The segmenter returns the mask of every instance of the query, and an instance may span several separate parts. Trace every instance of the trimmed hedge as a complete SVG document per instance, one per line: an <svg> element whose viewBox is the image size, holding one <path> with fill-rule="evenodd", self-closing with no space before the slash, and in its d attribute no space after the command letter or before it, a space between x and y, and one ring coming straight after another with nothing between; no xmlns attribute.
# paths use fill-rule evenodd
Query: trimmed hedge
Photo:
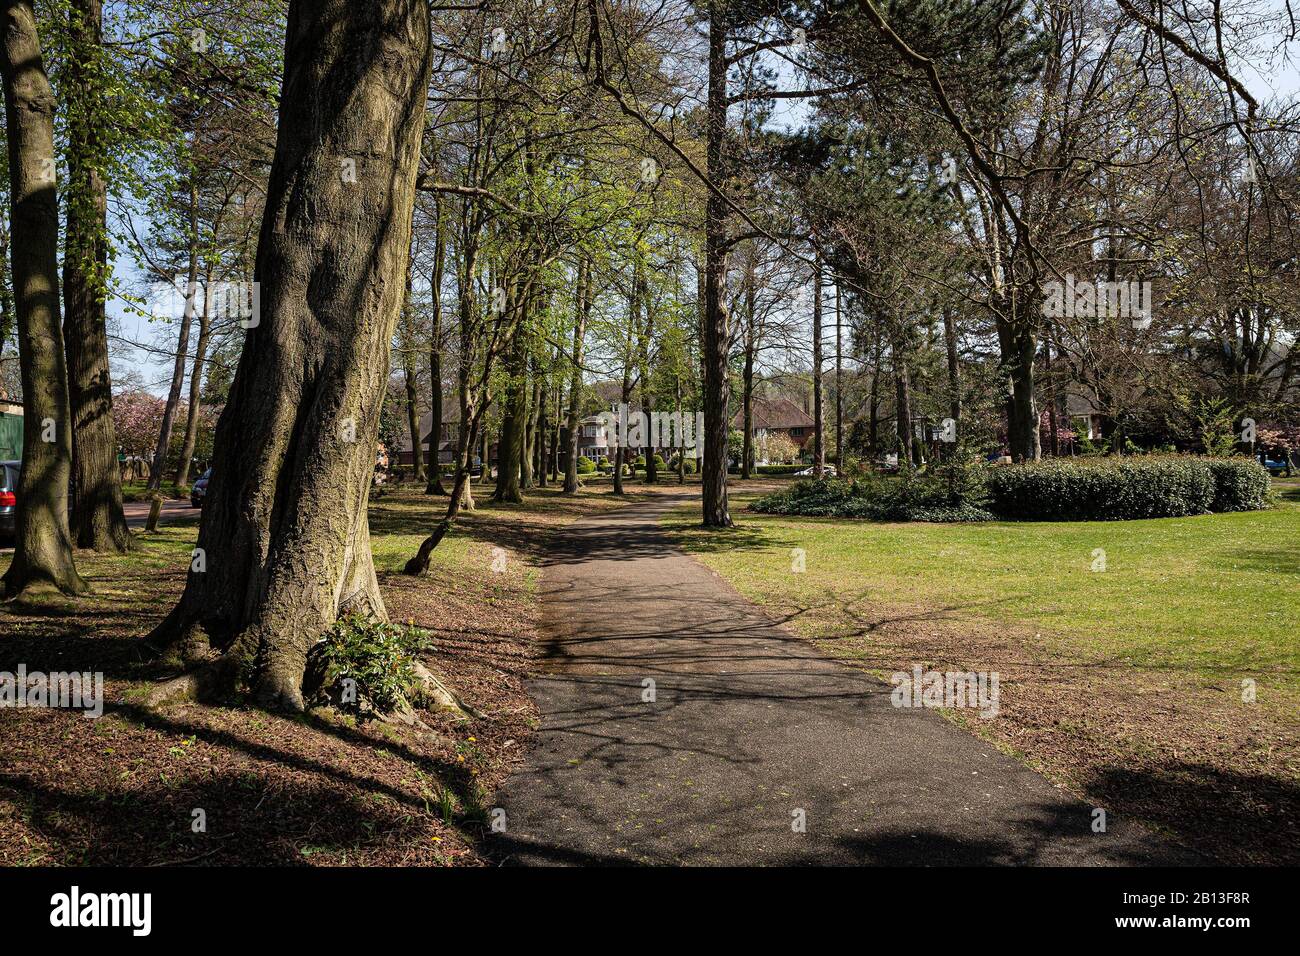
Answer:
<svg viewBox="0 0 1300 956"><path fill-rule="evenodd" d="M794 474L807 468L809 466L802 464L768 464L766 465L755 465L755 471L757 474L778 476Z"/></svg>
<svg viewBox="0 0 1300 956"><path fill-rule="evenodd" d="M1257 510L1268 506L1269 477L1263 468L1250 459L1213 459L1189 456L1049 460L992 470L987 482L991 510L1004 517L1029 520L1124 520L1198 515L1214 511Z"/></svg>
<svg viewBox="0 0 1300 956"><path fill-rule="evenodd" d="M1209 462L1215 485L1215 496L1210 509L1215 512L1235 512L1267 509L1272 506L1272 497L1271 479L1268 470L1253 459L1239 458L1213 459Z"/></svg>
<svg viewBox="0 0 1300 956"><path fill-rule="evenodd" d="M966 522L991 520L994 516L971 501L954 499L941 484L931 481L882 482L870 480L805 479L796 482L789 488L756 499L750 509L763 513L817 517L859 518L887 521Z"/></svg>

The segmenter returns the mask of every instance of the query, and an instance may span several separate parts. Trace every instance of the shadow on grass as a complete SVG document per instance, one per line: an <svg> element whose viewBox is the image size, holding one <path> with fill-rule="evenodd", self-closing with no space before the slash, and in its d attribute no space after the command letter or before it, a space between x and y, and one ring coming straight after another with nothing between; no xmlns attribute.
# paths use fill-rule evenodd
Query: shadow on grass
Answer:
<svg viewBox="0 0 1300 956"><path fill-rule="evenodd" d="M1167 762L1144 768L1107 767L1085 782L1088 792L1103 801L1125 806L1130 812L1178 835L1185 841L1231 864L1261 863L1292 866L1300 864L1300 783L1276 774L1245 774L1190 761Z"/></svg>

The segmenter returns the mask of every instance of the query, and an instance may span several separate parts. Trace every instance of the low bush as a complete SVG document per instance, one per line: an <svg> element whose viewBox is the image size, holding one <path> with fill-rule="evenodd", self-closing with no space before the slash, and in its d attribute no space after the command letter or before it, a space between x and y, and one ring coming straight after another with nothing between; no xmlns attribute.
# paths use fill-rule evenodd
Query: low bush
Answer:
<svg viewBox="0 0 1300 956"><path fill-rule="evenodd" d="M1211 459L1210 464L1215 490L1211 510L1215 512L1235 512L1267 509L1272 503L1271 479L1268 471L1253 458Z"/></svg>
<svg viewBox="0 0 1300 956"><path fill-rule="evenodd" d="M870 478L848 479L800 480L789 488L759 498L750 507L762 513L819 517L860 518L887 521L969 522L990 520L994 517L979 504L976 496L964 497L951 495L947 487L931 478L910 477L895 481Z"/></svg>
<svg viewBox="0 0 1300 956"><path fill-rule="evenodd" d="M590 458L584 457L579 457L577 463L577 469L578 474L587 475L592 474L597 470L597 466Z"/></svg>
<svg viewBox="0 0 1300 956"><path fill-rule="evenodd" d="M757 465L755 468L756 474L777 476L780 475L791 475L805 469L808 466L798 463L796 464L775 464Z"/></svg>
<svg viewBox="0 0 1300 956"><path fill-rule="evenodd" d="M1052 460L994 470L988 481L991 509L1003 517L1032 520L1119 520L1190 516L1216 511L1256 510L1268 506L1269 478L1261 465L1246 459L1214 459L1191 456L1141 456L1137 457Z"/></svg>

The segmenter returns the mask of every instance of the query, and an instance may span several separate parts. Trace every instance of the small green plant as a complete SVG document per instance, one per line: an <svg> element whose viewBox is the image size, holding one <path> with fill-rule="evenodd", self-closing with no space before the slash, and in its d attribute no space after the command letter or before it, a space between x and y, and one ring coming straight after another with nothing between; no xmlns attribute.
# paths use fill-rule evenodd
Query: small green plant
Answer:
<svg viewBox="0 0 1300 956"><path fill-rule="evenodd" d="M429 643L428 633L416 627L383 621L361 614L349 614L336 622L312 650L309 661L309 670L325 696L343 709L360 710L364 704L380 712L390 712L403 701L417 683L415 667L416 657Z"/></svg>

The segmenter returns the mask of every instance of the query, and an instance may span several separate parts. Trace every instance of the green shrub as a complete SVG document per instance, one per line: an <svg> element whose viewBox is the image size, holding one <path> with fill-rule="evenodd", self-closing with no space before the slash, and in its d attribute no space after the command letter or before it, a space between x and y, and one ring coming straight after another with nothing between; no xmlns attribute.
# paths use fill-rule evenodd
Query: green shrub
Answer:
<svg viewBox="0 0 1300 956"><path fill-rule="evenodd" d="M376 710L386 712L397 706L416 683L415 662L417 654L428 645L428 634L418 628L380 621L357 613L339 619L309 654L310 684L319 686L324 695L344 708L357 709L364 703ZM343 693L345 679L355 681L355 700L350 700Z"/></svg>
<svg viewBox="0 0 1300 956"><path fill-rule="evenodd" d="M980 506L975 497L965 498L952 495L941 483L929 478L912 477L898 480L869 478L853 479L810 479L797 481L789 488L759 498L750 507L764 513L818 517L861 518L886 521L968 522L990 520L994 516Z"/></svg>
<svg viewBox="0 0 1300 956"><path fill-rule="evenodd" d="M593 474L597 470L597 466L590 458L584 457L579 457L577 461L577 473L581 475Z"/></svg>
<svg viewBox="0 0 1300 956"><path fill-rule="evenodd" d="M1031 520L1116 520L1187 516L1208 513L1215 500L1215 480L1208 460L1190 456L1150 457L1049 460L992 470L988 483L992 511L1006 517Z"/></svg>
<svg viewBox="0 0 1300 956"><path fill-rule="evenodd" d="M1213 478L1215 490L1211 510L1215 512L1235 512L1267 509L1272 504L1271 480L1268 471L1253 458L1234 457L1209 460L1209 465Z"/></svg>
<svg viewBox="0 0 1300 956"><path fill-rule="evenodd" d="M757 474L774 476L787 475L791 475L805 469L807 466L800 463L794 464L774 464L758 465L754 467Z"/></svg>

